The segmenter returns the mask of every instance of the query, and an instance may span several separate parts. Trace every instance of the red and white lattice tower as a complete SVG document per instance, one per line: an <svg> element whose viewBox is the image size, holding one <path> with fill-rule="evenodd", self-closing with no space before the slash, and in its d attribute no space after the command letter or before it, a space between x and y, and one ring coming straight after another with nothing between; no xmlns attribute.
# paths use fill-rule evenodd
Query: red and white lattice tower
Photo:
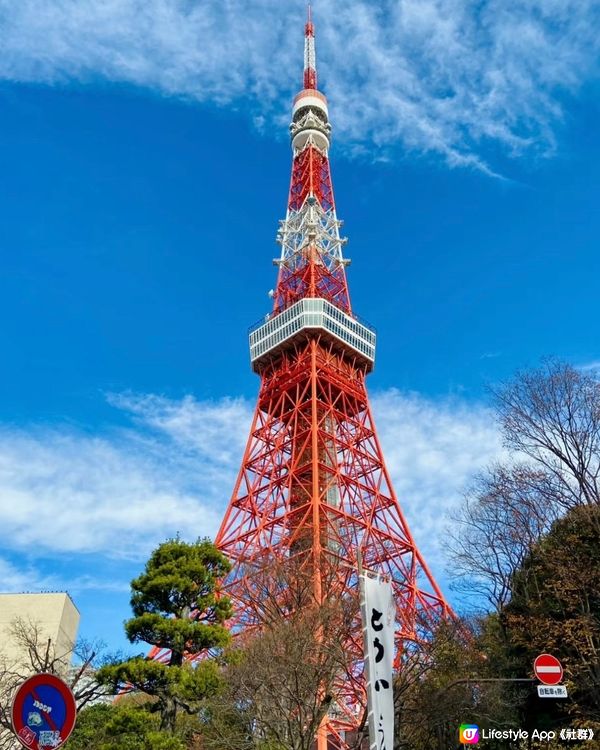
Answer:
<svg viewBox="0 0 600 750"><path fill-rule="evenodd" d="M298 558L298 565L308 565L313 576L316 599L331 593L323 590L322 572L329 561L338 571L334 586L356 587L357 550L361 549L364 566L392 577L397 605L399 643L418 640L449 612L448 605L415 544L391 484L369 405L364 379L374 366L376 332L352 312L346 277L345 240L339 234L341 224L336 215L328 155L331 129L326 98L317 88L314 28L310 15L306 24L303 88L293 101L291 132L293 163L287 211L276 238L281 247L273 309L250 333L251 367L261 378L260 393L241 467L216 543L234 565L224 590L232 597L239 624L252 622L251 604L245 596L247 578L266 561ZM357 717L351 699L330 722L330 741L340 736L335 727L351 729Z"/></svg>

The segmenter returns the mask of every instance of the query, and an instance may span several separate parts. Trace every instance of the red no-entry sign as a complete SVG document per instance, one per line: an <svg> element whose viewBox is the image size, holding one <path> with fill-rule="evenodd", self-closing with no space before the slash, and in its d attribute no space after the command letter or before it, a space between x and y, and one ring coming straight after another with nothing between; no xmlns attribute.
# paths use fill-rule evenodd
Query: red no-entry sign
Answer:
<svg viewBox="0 0 600 750"><path fill-rule="evenodd" d="M543 683L547 685L556 685L561 682L563 675L563 668L559 660L555 657L549 654L541 654L534 660L534 671L537 678Z"/></svg>

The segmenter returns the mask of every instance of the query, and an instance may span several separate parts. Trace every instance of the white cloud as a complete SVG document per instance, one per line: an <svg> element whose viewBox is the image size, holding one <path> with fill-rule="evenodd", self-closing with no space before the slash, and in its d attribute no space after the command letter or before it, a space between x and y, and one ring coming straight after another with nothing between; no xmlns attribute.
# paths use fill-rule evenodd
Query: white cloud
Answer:
<svg viewBox="0 0 600 750"><path fill-rule="evenodd" d="M432 401L415 394L403 394L395 389L373 395L372 404L377 428L386 462L398 500L404 512L413 537L427 560L440 577L443 564L443 545L444 531L448 524L448 512L462 501L463 492L474 475L503 455L500 435L495 426L492 411L482 406L470 404L454 398L440 401Z"/></svg>
<svg viewBox="0 0 600 750"><path fill-rule="evenodd" d="M67 427L0 430L0 541L5 549L27 554L29 558L87 554L142 559L158 541L179 531L185 539L215 534L230 497L247 437L253 405L243 399L197 400L189 396L177 401L156 395L114 394L108 397L113 405L130 414L134 422L132 427L94 436ZM485 408L456 400L439 402L392 390L375 394L372 401L377 427L394 486L416 540L428 558L439 559L446 511L460 500L462 489L473 474L487 464L502 451L491 415ZM62 573L42 584L35 572L7 568L5 575L12 588L20 589L20 580L38 580L38 587L80 589L122 587L119 581L102 581L102 576L74 575L72 581L64 581ZM4 578L0 560L0 580Z"/></svg>
<svg viewBox="0 0 600 750"><path fill-rule="evenodd" d="M595 361L590 361L577 366L577 369L583 372L595 374L595 373L600 372L600 360L593 360Z"/></svg>
<svg viewBox="0 0 600 750"><path fill-rule="evenodd" d="M47 566L47 561L39 561L35 565L18 559L17 555L15 562L0 556L0 593L16 593L46 591L67 591L71 594L78 594L85 591L100 591L124 593L130 590L128 582L124 580L105 579L101 576L86 574L71 576L67 576L55 573L51 570L44 572L43 568ZM10 546L5 540L4 547Z"/></svg>
<svg viewBox="0 0 600 750"><path fill-rule="evenodd" d="M101 436L90 436L68 428L16 430L6 427L0 431L0 538L6 547L41 554L48 552L87 553L100 552L107 555L137 557L148 552L153 544L176 532L187 538L214 534L230 493L235 459L240 460L242 439L251 415L241 402L224 400L216 404L185 399L178 404L156 397L137 398L122 396L116 399L122 407L131 408L135 415L145 410L138 429L121 430Z"/></svg>
<svg viewBox="0 0 600 750"><path fill-rule="evenodd" d="M244 428L250 420L250 406L242 399L223 398L218 401L199 401L188 395L180 401L173 401L157 395L124 393L108 395L109 403L128 412L135 417L139 425L151 428L161 433L176 443L178 447L178 455L201 456L217 468L230 470L241 456L247 437Z"/></svg>
<svg viewBox="0 0 600 750"><path fill-rule="evenodd" d="M42 574L32 566L19 566L4 558L0 557L0 591L3 593L18 593L28 591L56 589L54 582L51 578Z"/></svg>
<svg viewBox="0 0 600 750"><path fill-rule="evenodd" d="M401 142L406 149L439 153L452 165L469 165L488 170L483 153L491 142L513 156L526 152L551 153L555 146L555 129L563 115L564 94L573 94L597 73L599 7L597 0L483 0L474 4L458 0L391 0L375 3L364 0L331 0L316 7L321 78L331 102L336 134L348 148L384 158L388 146ZM18 0L0 0L0 30L3 44L0 77L18 81L57 82L100 78L148 87L167 94L240 107L255 121L284 123L289 113L289 99L300 79L303 1L282 4L274 0L202 0Z"/></svg>

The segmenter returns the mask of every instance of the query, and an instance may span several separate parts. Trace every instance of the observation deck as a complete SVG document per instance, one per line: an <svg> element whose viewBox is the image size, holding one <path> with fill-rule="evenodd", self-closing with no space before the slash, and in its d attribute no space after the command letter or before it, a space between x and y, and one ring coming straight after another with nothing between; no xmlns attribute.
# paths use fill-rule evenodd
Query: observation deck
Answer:
<svg viewBox="0 0 600 750"><path fill-rule="evenodd" d="M375 355L376 333L374 329L338 308L323 298L303 298L283 311L267 317L249 330L250 355L253 371L259 372L264 364L273 358L275 354L299 340L306 339L308 333L312 331L319 332L323 340L336 344L368 372L372 371Z"/></svg>

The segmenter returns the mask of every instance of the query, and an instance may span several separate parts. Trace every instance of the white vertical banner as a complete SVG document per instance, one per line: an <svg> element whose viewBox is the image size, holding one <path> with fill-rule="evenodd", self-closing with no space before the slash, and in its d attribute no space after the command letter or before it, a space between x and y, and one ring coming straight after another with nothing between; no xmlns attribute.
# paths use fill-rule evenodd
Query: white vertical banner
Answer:
<svg viewBox="0 0 600 750"><path fill-rule="evenodd" d="M370 750L393 750L394 721L393 672L395 622L395 606L391 582L378 577L372 578L365 573L359 576L361 599L361 607L367 687Z"/></svg>

